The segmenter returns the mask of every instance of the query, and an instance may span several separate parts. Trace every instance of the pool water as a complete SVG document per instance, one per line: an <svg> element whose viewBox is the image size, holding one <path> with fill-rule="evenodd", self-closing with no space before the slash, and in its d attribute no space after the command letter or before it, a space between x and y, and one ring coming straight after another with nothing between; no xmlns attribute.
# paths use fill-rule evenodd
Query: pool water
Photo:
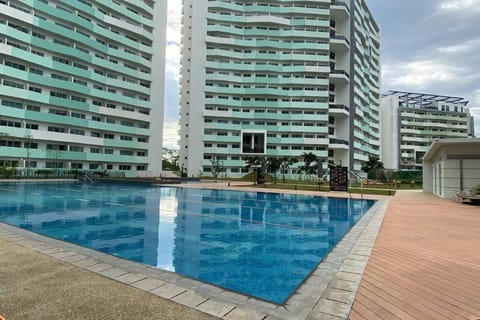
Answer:
<svg viewBox="0 0 480 320"><path fill-rule="evenodd" d="M372 205L375 201L287 194L206 189L117 184L41 183L11 183L0 185L0 221L44 235L166 270L279 304L284 302Z"/></svg>

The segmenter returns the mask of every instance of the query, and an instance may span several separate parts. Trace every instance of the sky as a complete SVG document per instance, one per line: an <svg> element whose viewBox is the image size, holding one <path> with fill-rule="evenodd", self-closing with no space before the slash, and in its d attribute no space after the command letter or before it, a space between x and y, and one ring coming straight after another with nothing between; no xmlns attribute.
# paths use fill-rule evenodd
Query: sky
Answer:
<svg viewBox="0 0 480 320"><path fill-rule="evenodd" d="M475 116L476 136L480 135L480 0L404 0L400 1L376 0L365 0L381 29L382 93L392 90L415 92L462 97L469 101L468 105ZM178 88L180 47L181 13L181 0L168 0L168 10L166 79L164 137L164 147L178 149L178 119L179 103Z"/></svg>

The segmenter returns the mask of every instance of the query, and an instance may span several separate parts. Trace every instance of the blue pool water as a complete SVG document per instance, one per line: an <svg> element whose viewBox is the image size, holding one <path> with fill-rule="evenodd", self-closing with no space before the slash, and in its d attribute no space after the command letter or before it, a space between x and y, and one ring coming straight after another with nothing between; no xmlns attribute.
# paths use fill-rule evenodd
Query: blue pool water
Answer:
<svg viewBox="0 0 480 320"><path fill-rule="evenodd" d="M168 187L158 187L115 184L39 183L12 183L0 185L0 221L41 234L170 271L239 292L277 303L282 303L288 298L325 256L374 203L374 201L271 193Z"/></svg>

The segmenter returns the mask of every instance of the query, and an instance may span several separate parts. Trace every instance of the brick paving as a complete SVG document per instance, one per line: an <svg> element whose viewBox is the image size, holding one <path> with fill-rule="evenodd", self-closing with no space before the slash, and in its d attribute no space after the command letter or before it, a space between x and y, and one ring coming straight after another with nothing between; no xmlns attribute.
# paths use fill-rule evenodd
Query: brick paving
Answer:
<svg viewBox="0 0 480 320"><path fill-rule="evenodd" d="M416 319L421 320L436 319L452 319L475 320L480 319L480 207L457 203L449 199L441 199L429 194L410 191L400 191L391 201L361 282L349 316L351 320L400 319Z"/></svg>

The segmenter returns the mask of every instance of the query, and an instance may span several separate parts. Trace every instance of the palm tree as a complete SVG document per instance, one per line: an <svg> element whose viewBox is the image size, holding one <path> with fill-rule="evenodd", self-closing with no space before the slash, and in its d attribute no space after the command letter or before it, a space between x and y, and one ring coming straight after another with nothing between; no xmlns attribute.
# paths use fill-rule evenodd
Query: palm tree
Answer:
<svg viewBox="0 0 480 320"><path fill-rule="evenodd" d="M369 158L367 162L363 165L361 169L366 173L367 173L368 177L371 178L374 176L376 171L380 169L384 169L384 167L383 162L379 161L379 158L376 156L369 156Z"/></svg>
<svg viewBox="0 0 480 320"><path fill-rule="evenodd" d="M285 182L285 171L289 169L290 165L291 165L297 162L297 160L296 158L292 158L284 157L279 161L281 162L280 167L282 170L282 180L284 184Z"/></svg>
<svg viewBox="0 0 480 320"><path fill-rule="evenodd" d="M306 175L309 175L316 172L315 171L316 167L311 165L313 164L311 163L316 163L317 157L316 155L311 152L307 153L305 153L302 155L304 162L304 166L300 169L305 172Z"/></svg>
<svg viewBox="0 0 480 320"><path fill-rule="evenodd" d="M267 172L273 173L272 174L272 180L275 181L276 179L276 174L279 169L280 169L281 165L281 160L275 157L268 157L266 163L267 168Z"/></svg>

